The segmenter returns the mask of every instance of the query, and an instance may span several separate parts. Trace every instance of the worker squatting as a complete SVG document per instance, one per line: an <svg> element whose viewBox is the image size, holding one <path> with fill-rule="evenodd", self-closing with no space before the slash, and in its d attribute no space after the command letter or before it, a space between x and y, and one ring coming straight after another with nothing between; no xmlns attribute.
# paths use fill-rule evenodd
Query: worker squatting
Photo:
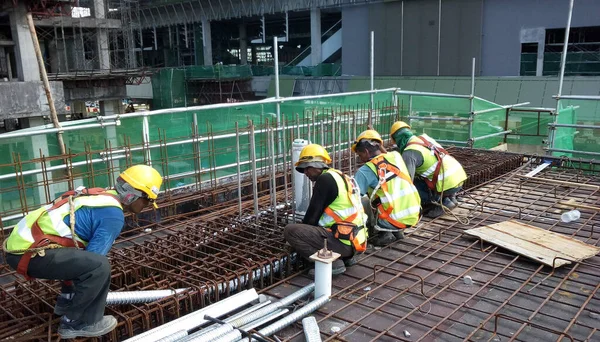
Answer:
<svg viewBox="0 0 600 342"><path fill-rule="evenodd" d="M352 177L330 167L331 159L328 153L322 146L315 144L305 146L295 167L297 172L304 173L314 184L313 195L302 223L286 225L284 232L285 239L301 257L307 258L323 246L323 240L327 239L329 248L343 257L333 263L333 274L340 274L355 263L355 254L368 252L370 246L385 246L404 237L404 230L417 224L422 216L436 217L457 206L456 196L466 179L466 175L460 164L436 141L427 135L415 136L405 122L395 122L390 133L398 151L386 151L380 134L373 130L366 130L357 137L351 148L365 164ZM106 256L124 226L124 212L139 213L150 203L154 205L162 183L162 176L150 166L136 165L125 170L116 180L114 189L80 188L66 193L52 203L28 214L17 224L4 244L7 263L25 278L62 280L62 287L53 312L61 317L58 331L62 338L95 337L108 333L116 327L117 321L112 315L103 315L110 283L110 265Z"/></svg>

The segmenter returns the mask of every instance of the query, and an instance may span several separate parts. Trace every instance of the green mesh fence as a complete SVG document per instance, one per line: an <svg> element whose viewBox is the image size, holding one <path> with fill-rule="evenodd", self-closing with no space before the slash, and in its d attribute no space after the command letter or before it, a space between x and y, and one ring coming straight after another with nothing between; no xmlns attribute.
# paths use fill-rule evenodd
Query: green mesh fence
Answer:
<svg viewBox="0 0 600 342"><path fill-rule="evenodd" d="M469 137L469 124L468 120L470 116L470 100L466 98L455 98L415 95L398 95L398 101L401 117L410 124L414 132L418 134L426 133L438 140L452 144L462 145L466 145Z"/></svg>
<svg viewBox="0 0 600 342"><path fill-rule="evenodd" d="M480 148L491 148L503 143L505 139L505 135L489 136L491 135L505 131L506 113L506 109L499 105L489 101L475 97L473 100L473 107L475 114L472 128L474 140L473 147ZM478 114L481 110L483 112Z"/></svg>
<svg viewBox="0 0 600 342"><path fill-rule="evenodd" d="M268 127L276 128L277 107L275 103L254 102L214 108L193 107L184 109L162 110L159 114L147 113L146 119L137 113L121 115L120 125L89 128L64 132L63 136L70 155L69 162L72 166L73 184L67 183L63 159L39 159L60 155L56 134L52 133L9 139L0 139L0 147L4 153L0 154L0 214L5 225L16 223L6 217L18 217L23 211L37 208L73 186L81 185L103 187L112 186L115 178L130 165L144 163L153 165L168 179L163 189L199 184L222 177L234 177L237 173L237 152L235 127L238 122L240 130L240 160L244 162L240 167L242 172L250 170L248 130L250 119L257 129L254 135L256 142L257 167L265 169L271 164L268 151L271 140L275 140L276 162L281 163L283 151L289 151L293 138L301 137L323 144L334 153L346 151L357 132L367 128L367 119L371 117L374 127L385 134L396 117L392 91L374 94L374 109L370 111L370 94L344 95L304 100L292 100L281 103L281 119L288 129L270 134ZM93 120L68 122L69 126L88 124ZM147 132L147 141L142 133Z"/></svg>

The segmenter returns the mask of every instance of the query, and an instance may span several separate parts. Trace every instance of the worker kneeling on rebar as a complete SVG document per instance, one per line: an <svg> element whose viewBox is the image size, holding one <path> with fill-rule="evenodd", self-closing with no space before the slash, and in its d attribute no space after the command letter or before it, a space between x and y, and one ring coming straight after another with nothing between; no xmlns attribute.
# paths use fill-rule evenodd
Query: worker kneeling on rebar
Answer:
<svg viewBox="0 0 600 342"><path fill-rule="evenodd" d="M355 176L361 195L368 195L362 201L368 216L368 226L376 236L368 242L374 246L384 246L397 240L404 238L404 229L415 225L420 221L421 210L419 193L408 175L408 171L399 152L387 152L384 147L382 138L376 130L366 130L357 137L351 148L365 164L358 169ZM377 211L377 220L373 217Z"/></svg>
<svg viewBox="0 0 600 342"><path fill-rule="evenodd" d="M138 214L151 202L156 208L155 202L162 182L162 177L154 168L144 165L137 165L127 169L117 178L115 188L108 190L97 188L86 189L82 187L64 194L54 202L30 213L16 225L8 238L4 242L4 249L7 253L6 260L11 267L28 279L35 278L55 280L62 280L62 288L53 312L62 316L58 331L62 338L89 337L101 336L113 330L118 322L112 315L103 316L111 278L110 266L106 255L124 226L124 210Z"/></svg>
<svg viewBox="0 0 600 342"><path fill-rule="evenodd" d="M459 162L454 158L438 143L432 138L425 134L418 136L414 135L407 123L399 121L392 125L390 135L397 146L407 167L410 176L419 192L423 209L426 217L435 218L444 214L444 207L450 210L454 209L458 204L456 196L467 177L466 173Z"/></svg>
<svg viewBox="0 0 600 342"><path fill-rule="evenodd" d="M307 259L313 254L323 248L325 238L328 249L340 254L342 258L333 262L332 269L332 275L340 274L355 263L354 254L366 251L367 231L365 226L366 216L360 200L359 190L354 180L341 172L327 166L332 162L329 154L321 145L311 144L304 147L300 154L299 161L295 164L297 172L303 173L314 183L313 192L308 208L301 224L289 224L285 227L284 234L285 239L296 251L299 255Z"/></svg>

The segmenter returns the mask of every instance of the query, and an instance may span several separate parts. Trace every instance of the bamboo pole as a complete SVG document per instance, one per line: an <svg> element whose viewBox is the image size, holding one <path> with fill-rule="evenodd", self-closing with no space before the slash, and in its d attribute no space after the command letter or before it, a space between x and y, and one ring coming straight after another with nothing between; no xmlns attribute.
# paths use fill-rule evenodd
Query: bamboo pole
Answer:
<svg viewBox="0 0 600 342"><path fill-rule="evenodd" d="M65 156L64 162L67 164L66 153L66 149L63 138L63 133L61 129L62 128L59 122L54 102L50 88L48 77L43 59L31 13L27 13L27 21L29 29L31 35L39 69L48 103L50 110L50 116L53 123L54 127L58 129L57 134L58 143L60 148L61 155ZM71 179L71 170L67 166L66 170L68 178Z"/></svg>

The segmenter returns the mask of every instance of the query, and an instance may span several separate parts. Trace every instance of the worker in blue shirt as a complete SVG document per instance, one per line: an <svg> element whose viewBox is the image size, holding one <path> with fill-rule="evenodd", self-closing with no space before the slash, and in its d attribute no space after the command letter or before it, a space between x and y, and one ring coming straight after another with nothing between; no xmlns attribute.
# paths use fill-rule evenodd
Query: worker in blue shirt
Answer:
<svg viewBox="0 0 600 342"><path fill-rule="evenodd" d="M82 188L67 192L53 203L42 207L28 214L15 226L3 245L7 263L20 274L28 279L35 278L57 280L62 280L62 288L53 312L62 316L58 331L62 338L69 339L79 337L98 337L111 331L117 326L117 321L112 315L103 316L111 278L110 265L106 255L124 226L124 211L136 214L140 212L151 202L156 208L155 200L163 180L157 170L145 165L136 165L127 169L117 178L114 189L107 190L99 188L86 189Z"/></svg>

